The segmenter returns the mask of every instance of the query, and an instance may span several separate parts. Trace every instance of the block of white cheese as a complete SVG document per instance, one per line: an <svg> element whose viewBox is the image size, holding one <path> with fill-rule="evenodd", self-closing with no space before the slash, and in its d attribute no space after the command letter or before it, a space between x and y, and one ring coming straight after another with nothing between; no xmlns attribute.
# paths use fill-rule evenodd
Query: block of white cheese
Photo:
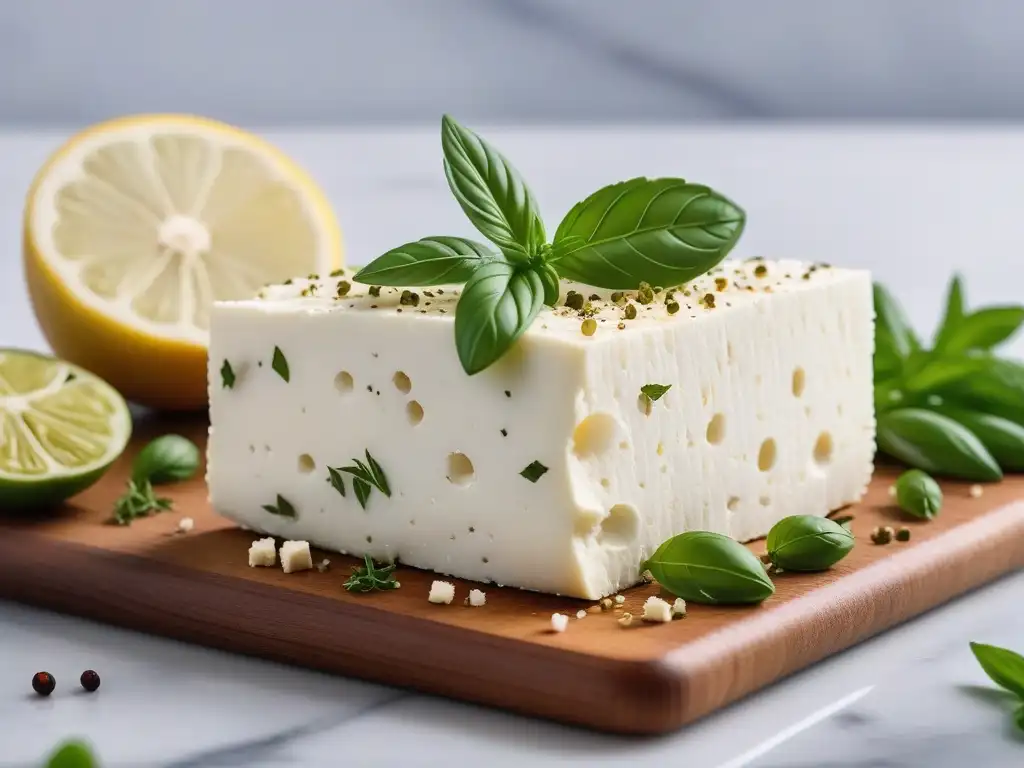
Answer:
<svg viewBox="0 0 1024 768"><path fill-rule="evenodd" d="M595 600L638 582L638 566L665 538L688 530L709 530L745 541L764 535L777 520L792 514L822 515L861 498L871 473L874 444L872 389L873 308L869 273L793 262L732 261L682 288L620 294L563 282L559 308L545 308L513 349L493 367L469 377L458 363L452 327L459 288L370 288L353 283L349 272L267 288L255 300L218 303L212 311L209 372L211 410L208 479L215 510L251 529L345 553L401 563L464 578ZM386 479L381 488L354 477L358 463Z"/></svg>

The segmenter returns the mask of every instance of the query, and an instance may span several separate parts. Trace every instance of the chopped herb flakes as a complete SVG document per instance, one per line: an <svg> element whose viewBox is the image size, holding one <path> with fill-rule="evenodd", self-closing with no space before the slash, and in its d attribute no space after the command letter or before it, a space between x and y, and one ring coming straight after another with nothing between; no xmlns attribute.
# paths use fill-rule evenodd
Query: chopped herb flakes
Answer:
<svg viewBox="0 0 1024 768"><path fill-rule="evenodd" d="M380 297L381 286L371 286L368 290L369 295L373 297Z"/></svg>
<svg viewBox="0 0 1024 768"><path fill-rule="evenodd" d="M351 575L344 585L349 592L370 592L376 590L388 590L400 588L400 583L395 578L394 570L396 566L394 563L384 566L377 566L368 555L364 555L364 566L355 566Z"/></svg>
<svg viewBox="0 0 1024 768"><path fill-rule="evenodd" d="M670 315L674 315L679 311L680 307L678 303L674 301L669 301L666 306L667 311Z"/></svg>
<svg viewBox="0 0 1024 768"><path fill-rule="evenodd" d="M755 277L759 278L763 278L767 275L768 271L767 265L761 264L755 267L754 272Z"/></svg>
<svg viewBox="0 0 1024 768"><path fill-rule="evenodd" d="M336 269L329 273L330 278L331 277L338 277L343 275L345 270L341 269Z"/></svg>
<svg viewBox="0 0 1024 768"><path fill-rule="evenodd" d="M278 493L276 499L276 504L271 504L263 505L261 508L269 513L284 517L296 518L297 514L295 508L289 501Z"/></svg>
<svg viewBox="0 0 1024 768"><path fill-rule="evenodd" d="M126 492L115 502L113 515L109 522L119 525L128 525L137 518L148 517L151 513L165 511L171 509L172 503L171 499L156 496L150 481L146 479L137 482L133 480L128 480Z"/></svg>
<svg viewBox="0 0 1024 768"><path fill-rule="evenodd" d="M286 382L290 382L290 375L289 366L287 360L279 347L275 346L272 361L272 369Z"/></svg>
<svg viewBox="0 0 1024 768"><path fill-rule="evenodd" d="M582 310L584 306L584 297L578 292L570 290L567 294L565 300L565 306L578 311Z"/></svg>
<svg viewBox="0 0 1024 768"><path fill-rule="evenodd" d="M624 312L624 318L628 320L632 320L636 318L637 312L635 305L631 303L626 305Z"/></svg>
<svg viewBox="0 0 1024 768"><path fill-rule="evenodd" d="M652 401L657 401L670 390L672 385L652 384L646 384L641 387L641 393Z"/></svg>
<svg viewBox="0 0 1024 768"><path fill-rule="evenodd" d="M532 462L524 469L520 473L521 476L533 483L536 483L544 474L548 472L548 468L540 462L536 460Z"/></svg>
<svg viewBox="0 0 1024 768"><path fill-rule="evenodd" d="M347 296L351 288L351 284L348 281L342 280L337 283L336 291L338 298Z"/></svg>
<svg viewBox="0 0 1024 768"><path fill-rule="evenodd" d="M220 370L223 388L233 388L236 381L236 376L229 361L225 359Z"/></svg>
<svg viewBox="0 0 1024 768"><path fill-rule="evenodd" d="M328 466L327 468L329 473L328 482L339 492L342 497L346 497L346 489L344 483L344 479L339 470Z"/></svg>
<svg viewBox="0 0 1024 768"><path fill-rule="evenodd" d="M419 305L420 298L417 293L404 289L400 297L400 304L404 306L411 306L415 307Z"/></svg>
<svg viewBox="0 0 1024 768"><path fill-rule="evenodd" d="M641 282L637 295L637 302L643 305L646 305L652 303L654 299L654 292L651 286L647 283Z"/></svg>
<svg viewBox="0 0 1024 768"><path fill-rule="evenodd" d="M353 459L353 465L341 468L340 471L352 475L353 479L353 487L357 500L364 510L372 488L376 488L388 498L392 495L383 469L368 451L365 451L366 463L358 459Z"/></svg>

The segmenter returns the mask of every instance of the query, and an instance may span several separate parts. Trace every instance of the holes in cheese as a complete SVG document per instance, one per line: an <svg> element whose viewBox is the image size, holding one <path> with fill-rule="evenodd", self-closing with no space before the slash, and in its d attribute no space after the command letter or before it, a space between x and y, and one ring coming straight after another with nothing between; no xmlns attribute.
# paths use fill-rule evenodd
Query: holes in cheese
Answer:
<svg viewBox="0 0 1024 768"><path fill-rule="evenodd" d="M334 377L334 385L338 392L343 394L351 392L354 387L354 380L351 374L347 371L342 370Z"/></svg>
<svg viewBox="0 0 1024 768"><path fill-rule="evenodd" d="M762 442L758 455L758 469L763 472L767 472L774 466L777 456L777 449L775 440L771 437Z"/></svg>
<svg viewBox="0 0 1024 768"><path fill-rule="evenodd" d="M594 413L583 419L575 428L573 434L573 452L580 458L595 456L609 450L614 444L618 429L617 422L612 415L605 413Z"/></svg>
<svg viewBox="0 0 1024 768"><path fill-rule="evenodd" d="M424 410L418 401L412 400L406 406L406 415L410 425L415 426L419 424L423 420L424 414Z"/></svg>
<svg viewBox="0 0 1024 768"><path fill-rule="evenodd" d="M819 434L815 444L813 454L815 462L820 465L824 465L830 463L832 458L834 447L833 439L830 433L826 431Z"/></svg>
<svg viewBox="0 0 1024 768"><path fill-rule="evenodd" d="M393 380L394 385L398 391L404 394L408 394L411 390L412 386L411 380L408 375L401 371L394 373Z"/></svg>
<svg viewBox="0 0 1024 768"><path fill-rule="evenodd" d="M715 413L709 423L706 432L706 438L708 443L717 444L721 443L725 436L725 425L726 423L724 414L720 413Z"/></svg>
<svg viewBox="0 0 1024 768"><path fill-rule="evenodd" d="M453 452L447 456L447 479L452 483L456 485L467 486L475 480L475 470L472 461L465 454L458 452Z"/></svg>
<svg viewBox="0 0 1024 768"><path fill-rule="evenodd" d="M797 398L801 397L804 391L806 383L806 375L804 370L802 367L798 367L793 371L792 378L792 394Z"/></svg>
<svg viewBox="0 0 1024 768"><path fill-rule="evenodd" d="M636 540L639 534L640 526L640 517L636 509L628 504L616 504L611 508L607 517L602 521L598 538L599 543L611 547L626 547Z"/></svg>
<svg viewBox="0 0 1024 768"><path fill-rule="evenodd" d="M312 456L304 453L298 457L298 469L300 473L308 474L314 471L316 466L315 462Z"/></svg>

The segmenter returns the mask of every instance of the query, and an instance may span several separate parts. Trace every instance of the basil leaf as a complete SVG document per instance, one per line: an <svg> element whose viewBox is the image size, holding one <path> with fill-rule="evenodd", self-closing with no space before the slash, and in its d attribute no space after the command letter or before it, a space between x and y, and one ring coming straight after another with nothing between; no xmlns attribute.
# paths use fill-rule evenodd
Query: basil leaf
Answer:
<svg viewBox="0 0 1024 768"><path fill-rule="evenodd" d="M671 384L666 385L653 383L649 383L641 386L641 394L649 399L653 402L658 400L668 392L672 386Z"/></svg>
<svg viewBox="0 0 1024 768"><path fill-rule="evenodd" d="M286 383L290 381L290 374L288 361L279 347L275 346L272 358L272 368Z"/></svg>
<svg viewBox="0 0 1024 768"><path fill-rule="evenodd" d="M1024 656L1010 650L995 646L972 642L970 646L972 651L982 668L992 681L1024 700Z"/></svg>
<svg viewBox="0 0 1024 768"><path fill-rule="evenodd" d="M934 479L926 473L918 469L912 469L901 474L895 482L896 500L901 510L915 517L930 520L935 518L941 510L943 499L943 495L940 487Z"/></svg>
<svg viewBox="0 0 1024 768"><path fill-rule="evenodd" d="M770 529L766 542L766 548L773 565L787 571L813 572L826 570L844 558L854 546L854 536L840 524L828 518L811 515L794 515L782 519Z"/></svg>
<svg viewBox="0 0 1024 768"><path fill-rule="evenodd" d="M988 350L1007 340L1016 333L1024 322L1024 307L990 307L964 316L945 336L940 350L949 353L956 353L974 349Z"/></svg>
<svg viewBox="0 0 1024 768"><path fill-rule="evenodd" d="M949 337L956 328L964 314L964 302L962 282L960 275L955 273L951 278L947 294L944 316L936 335L934 345L934 349L941 349Z"/></svg>
<svg viewBox="0 0 1024 768"><path fill-rule="evenodd" d="M882 451L912 467L936 474L976 481L997 481L1003 477L996 461L972 432L948 417L919 408L902 408L879 414L877 426L877 443Z"/></svg>
<svg viewBox="0 0 1024 768"><path fill-rule="evenodd" d="M514 167L498 152L476 134L446 115L442 119L442 144L445 174L452 193L473 225L486 237L497 245L511 261L524 265L544 244L546 236L533 194Z"/></svg>
<svg viewBox="0 0 1024 768"><path fill-rule="evenodd" d="M901 361L906 360L912 353L921 349L921 345L897 301L881 283L875 283L873 287L874 305L876 316L876 368L881 363L890 365L892 360Z"/></svg>
<svg viewBox="0 0 1024 768"><path fill-rule="evenodd" d="M475 269L488 261L498 258L487 246L464 238L441 236L432 236L392 249L361 269L352 279L358 282L371 285L420 287L447 284L461 284L467 281Z"/></svg>
<svg viewBox="0 0 1024 768"><path fill-rule="evenodd" d="M59 746L55 752L50 756L46 764L46 768L96 768L97 764L91 751L87 745L82 742L76 740L66 742Z"/></svg>
<svg viewBox="0 0 1024 768"><path fill-rule="evenodd" d="M542 283L544 292L544 304L552 307L556 306L560 295L560 283L558 274L550 263L545 263L536 268Z"/></svg>
<svg viewBox="0 0 1024 768"><path fill-rule="evenodd" d="M191 441L181 435L169 434L157 438L146 445L136 457L133 463L132 479L136 484L148 481L152 484L157 484L187 480L195 474L201 462L200 449Z"/></svg>
<svg viewBox="0 0 1024 768"><path fill-rule="evenodd" d="M573 207L559 226L554 239L552 260L561 276L606 289L637 289L641 282L665 286L682 284L703 274L720 262L734 246L744 230L745 214L737 205L706 186L690 183L678 178L637 178L603 188Z"/></svg>
<svg viewBox="0 0 1024 768"><path fill-rule="evenodd" d="M467 282L457 306L454 327L457 352L464 371L470 375L480 372L502 357L533 321L543 304L544 290L541 279L537 272L531 269L519 270L505 262L493 262L478 269Z"/></svg>
<svg viewBox="0 0 1024 768"><path fill-rule="evenodd" d="M947 405L932 407L935 411L951 418L970 430L982 443L1004 471L1024 471L1024 426L999 416Z"/></svg>
<svg viewBox="0 0 1024 768"><path fill-rule="evenodd" d="M694 531L677 535L664 542L650 558L641 565L641 571L650 570L655 579L668 591L688 601L710 604L750 604L759 603L774 594L775 588L759 559L745 547L729 537L712 532Z"/></svg>
<svg viewBox="0 0 1024 768"><path fill-rule="evenodd" d="M1020 424L1024 424L1024 364L1011 360L995 358L987 358L988 364L984 369L969 377L959 380L947 387L941 393L944 398L970 404L979 410L1006 418Z"/></svg>
<svg viewBox="0 0 1024 768"><path fill-rule="evenodd" d="M908 392L921 394L931 392L946 385L963 379L984 371L990 366L990 360L986 358L963 356L947 356L934 354L926 356L920 367L910 366L902 385Z"/></svg>

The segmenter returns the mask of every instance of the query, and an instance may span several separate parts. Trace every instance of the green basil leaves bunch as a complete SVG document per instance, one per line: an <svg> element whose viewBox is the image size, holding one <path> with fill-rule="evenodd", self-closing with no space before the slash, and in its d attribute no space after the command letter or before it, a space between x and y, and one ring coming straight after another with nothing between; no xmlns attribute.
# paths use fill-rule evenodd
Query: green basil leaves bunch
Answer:
<svg viewBox="0 0 1024 768"><path fill-rule="evenodd" d="M876 320L874 371L878 446L882 452L912 467L934 474L974 481L998 481L1005 471L1024 471L1024 363L995 355L993 349L1013 336L1024 323L1024 306L993 306L970 311L965 308L962 280L954 274L948 290L945 313L931 349L925 348L907 321L896 299L882 285L874 285Z"/></svg>
<svg viewBox="0 0 1024 768"><path fill-rule="evenodd" d="M688 282L716 266L733 247L744 230L745 214L737 205L708 187L675 178L637 178L602 188L574 206L560 223L550 243L535 197L514 166L486 141L448 116L443 116L441 130L445 174L452 193L469 220L491 244L450 236L432 236L391 249L358 272L353 279L364 284L409 287L464 284L454 321L457 356L467 374L476 374L500 359L531 324L543 305L554 306L559 297L559 278L566 278L604 289L635 290L643 283L668 287Z"/></svg>

